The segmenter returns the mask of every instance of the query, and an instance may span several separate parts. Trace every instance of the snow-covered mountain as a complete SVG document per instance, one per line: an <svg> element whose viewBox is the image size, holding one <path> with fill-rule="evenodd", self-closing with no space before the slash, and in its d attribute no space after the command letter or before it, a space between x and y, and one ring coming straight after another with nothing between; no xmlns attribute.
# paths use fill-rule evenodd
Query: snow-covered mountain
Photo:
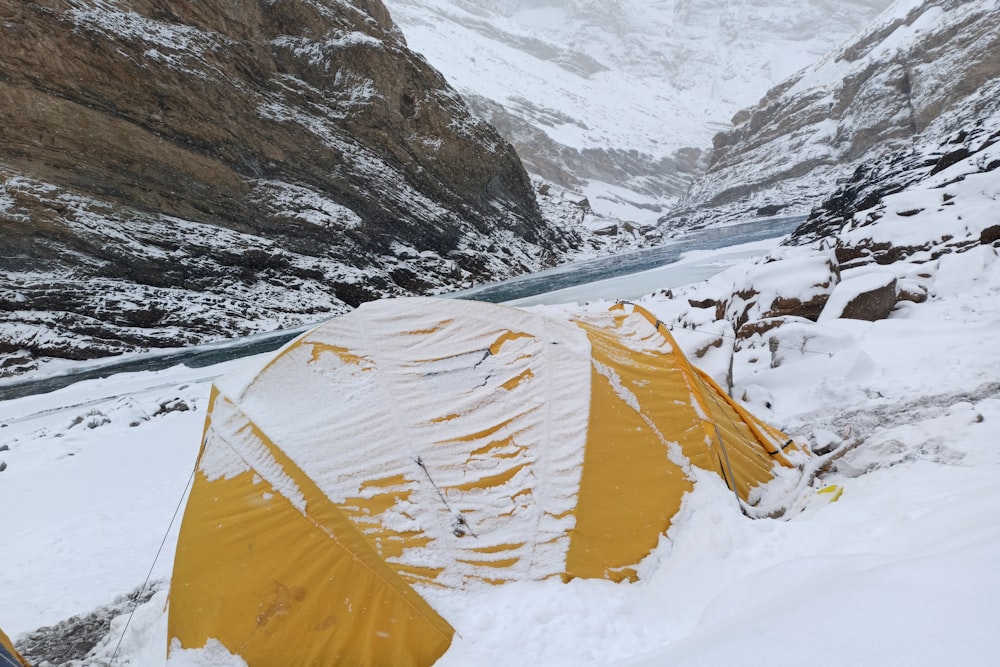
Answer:
<svg viewBox="0 0 1000 667"><path fill-rule="evenodd" d="M932 238L918 239L905 232L907 227L919 228L918 219L933 218L940 242L937 255L959 251L976 242L990 243L1000 238L1000 218L975 216L985 226L971 229L960 213L954 213L964 196L981 196L980 204L972 208L990 211L998 193L994 185L1000 165L1000 79L995 79L980 89L980 95L971 97L938 118L926 132L918 136L911 147L883 155L877 160L859 166L849 178L843 179L837 190L812 211L807 221L795 231L788 243L835 242L838 257L844 262L857 263L872 262L887 263L926 252L935 244ZM886 218L894 219L900 233L865 236L865 230ZM925 196L915 197L913 191L927 192Z"/></svg>
<svg viewBox="0 0 1000 667"><path fill-rule="evenodd" d="M386 0L386 5L412 48L423 55L462 93L476 111L493 123L514 144L529 171L555 183L586 193L595 212L641 222L653 222L686 188L701 169L713 134L727 127L734 112L757 101L766 90L814 61L861 29L889 4L889 0L852 0L836 3L819 0L645 0L638 2L595 0Z"/></svg>
<svg viewBox="0 0 1000 667"><path fill-rule="evenodd" d="M817 63L776 86L755 107L738 115L736 127L715 137L710 167L671 214L670 221L703 222L809 210L832 191L838 179L848 177L858 167L875 170L887 152L917 143L937 144L953 131L998 109L996 93L1000 76L1000 4L994 0L899 0L858 36Z"/></svg>
<svg viewBox="0 0 1000 667"><path fill-rule="evenodd" d="M791 241L757 260L732 266L705 281L658 290L638 301L674 332L678 345L747 408L811 448L815 456L755 494L755 521L743 514L723 481L690 465L684 470L694 484L675 523L639 566L635 585L584 579L531 581L457 592L437 591L433 603L455 615L459 633L437 667L475 664L632 666L739 664L748 660L783 665L996 664L995 629L1000 623L1000 484L1000 216L1000 101L996 1L904 0L849 46L779 88L719 143L715 166L688 201L712 202L714 217L819 203ZM47 394L0 402L0 506L11 508L2 527L14 548L0 550L0 623L23 653L39 664L162 666L166 661L168 586L178 527L172 521L195 465L211 383L218 373L246 374L265 361L257 358L206 369L178 368L84 382ZM52 208L45 221L76 211L74 198L49 197L44 187L0 190L0 223L16 207ZM226 651L206 651L169 667L244 665ZM538 307L540 311L603 311L612 304L595 297L590 303ZM6 313L19 297L5 277ZM498 12L500 2L465 7L464 11ZM113 249L135 242L124 232Z"/></svg>

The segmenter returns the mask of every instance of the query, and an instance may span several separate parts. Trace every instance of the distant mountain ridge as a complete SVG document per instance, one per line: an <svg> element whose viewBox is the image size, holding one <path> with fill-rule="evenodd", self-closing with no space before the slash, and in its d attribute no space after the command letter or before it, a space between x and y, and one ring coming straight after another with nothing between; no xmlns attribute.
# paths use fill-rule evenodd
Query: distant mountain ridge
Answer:
<svg viewBox="0 0 1000 667"><path fill-rule="evenodd" d="M386 5L413 48L427 57L470 102L476 112L498 127L517 149L529 172L586 194L596 212L651 224L680 197L703 168L713 133L726 127L735 112L755 102L767 89L811 63L867 25L890 0L849 0L845 2L779 0L765 4L751 0L647 0L636 2L593 0L448 0L387 0Z"/></svg>
<svg viewBox="0 0 1000 667"><path fill-rule="evenodd" d="M899 0L860 35L815 64L772 89L756 106L738 115L734 129L716 135L708 172L695 183L664 223L698 225L791 212L806 212L823 201L841 179L847 179L855 169L879 162L885 154L911 146L922 133L930 133L926 141L932 143L943 134L934 124L954 110L966 120L986 114L1000 73L1000 5L994 0Z"/></svg>
<svg viewBox="0 0 1000 667"><path fill-rule="evenodd" d="M380 0L99 0L34 3L0 0L0 360L9 369L30 369L43 357L85 358L151 347L174 347L318 320L380 296L433 292L498 279L545 266L580 241L573 232L543 221L530 181L511 146L475 115L438 73L410 51Z"/></svg>

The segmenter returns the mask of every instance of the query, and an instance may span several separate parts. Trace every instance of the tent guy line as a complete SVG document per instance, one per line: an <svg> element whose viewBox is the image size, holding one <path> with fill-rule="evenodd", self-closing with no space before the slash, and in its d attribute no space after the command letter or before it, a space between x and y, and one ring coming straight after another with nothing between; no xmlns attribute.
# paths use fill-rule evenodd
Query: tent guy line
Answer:
<svg viewBox="0 0 1000 667"><path fill-rule="evenodd" d="M108 664L108 667L113 667L123 641L136 611L142 599L142 595L148 585L153 572L182 507L196 475L197 467L193 467L186 484L179 498L170 521L164 533L157 551L152 561L148 572L139 590L135 593L133 603Z"/></svg>
<svg viewBox="0 0 1000 667"><path fill-rule="evenodd" d="M422 458L419 455L413 460L423 471L432 486L446 508L453 515L455 524L453 531L456 537L461 537L468 533L473 537L478 539L478 537L468 524L468 523L461 511L457 511L450 505L431 475L427 467Z"/></svg>

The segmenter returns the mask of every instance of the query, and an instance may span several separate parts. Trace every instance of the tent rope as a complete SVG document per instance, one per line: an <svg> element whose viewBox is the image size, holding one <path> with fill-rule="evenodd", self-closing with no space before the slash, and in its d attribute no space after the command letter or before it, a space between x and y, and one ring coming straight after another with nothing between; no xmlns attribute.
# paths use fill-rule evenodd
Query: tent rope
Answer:
<svg viewBox="0 0 1000 667"><path fill-rule="evenodd" d="M169 524L162 538L158 549L144 581L141 587L135 595L134 602L110 660L107 666L112 667L118 654L125 635L147 586L170 533L185 499L196 473L198 467L194 466L176 506Z"/></svg>
<svg viewBox="0 0 1000 667"><path fill-rule="evenodd" d="M433 479L426 465L419 455L413 460L422 469L445 507L454 519L453 533L457 537L462 537L467 533L478 540L478 535L473 531L462 513L452 508L439 487Z"/></svg>

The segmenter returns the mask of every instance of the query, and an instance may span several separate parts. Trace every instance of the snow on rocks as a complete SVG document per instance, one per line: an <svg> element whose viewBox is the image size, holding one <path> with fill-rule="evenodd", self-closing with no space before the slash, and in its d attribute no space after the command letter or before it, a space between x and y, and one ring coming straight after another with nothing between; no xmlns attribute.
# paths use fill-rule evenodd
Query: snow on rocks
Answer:
<svg viewBox="0 0 1000 667"><path fill-rule="evenodd" d="M839 273L831 255L792 253L783 256L780 252L771 254L764 263L753 267L734 287L732 298L717 308L717 317L731 320L738 333L747 323L765 319L790 315L815 320L839 279Z"/></svg>
<svg viewBox="0 0 1000 667"><path fill-rule="evenodd" d="M843 318L873 321L883 319L890 313L897 301L897 278L893 273L886 271L879 271L845 278L836 286L819 316L820 321L837 318Z"/></svg>
<svg viewBox="0 0 1000 667"><path fill-rule="evenodd" d="M995 0L927 0L923 2L895 2L866 29L819 61L772 88L758 104L734 117L735 127L716 136L708 171L695 182L668 217L674 223L695 224L810 209L855 169L869 173L884 170L882 156L887 150L907 149L929 136L940 140L968 122L996 112L1000 72L995 55L1000 37L996 27L1000 11ZM927 169L963 158L960 140L934 157ZM927 154L910 155L921 165Z"/></svg>

